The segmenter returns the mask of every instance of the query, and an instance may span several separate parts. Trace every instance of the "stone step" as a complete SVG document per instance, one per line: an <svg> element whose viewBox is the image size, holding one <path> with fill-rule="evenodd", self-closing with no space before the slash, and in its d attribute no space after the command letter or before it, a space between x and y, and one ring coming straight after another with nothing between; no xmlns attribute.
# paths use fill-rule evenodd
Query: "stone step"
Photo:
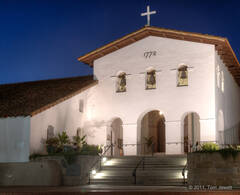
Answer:
<svg viewBox="0 0 240 195"><path fill-rule="evenodd" d="M169 159L167 160L177 159L182 160L180 159L185 159L188 157L184 156L177 156L179 157L175 156L165 156L163 157L144 157L146 160L160 160ZM109 159L122 160L139 160L143 158L143 157L133 157L135 158L131 157L126 157L128 156L120 157L109 157L105 156L105 158Z"/></svg>
<svg viewBox="0 0 240 195"><path fill-rule="evenodd" d="M137 177L136 184L137 185L158 185L175 186L183 186L184 184L184 180L182 179L157 179L153 177L146 180L139 177ZM102 179L91 179L90 182L92 184L98 184L115 185L135 185L135 181L133 177L131 178L127 178L121 179L123 178L115 179L110 179L106 178Z"/></svg>
<svg viewBox="0 0 240 195"><path fill-rule="evenodd" d="M165 169L183 169L184 167L185 166L173 165L159 165L155 164L157 165L144 165L144 168L141 164L141 166L139 166L137 170L141 170L145 169L147 170L154 169L158 170ZM102 170L120 170L118 169L123 170L125 169L130 170L128 169L132 170L137 167L135 166L137 165L133 166L126 166L128 165L124 166L119 165L117 166L102 166Z"/></svg>
<svg viewBox="0 0 240 195"><path fill-rule="evenodd" d="M163 172L159 173L153 172L150 173L146 172L137 172L136 175L137 177L141 177L147 179L151 177L157 178L160 179L183 179L183 177L181 171L177 172ZM107 178L112 179L120 178L133 177L133 176L132 172L122 173L114 172L116 173L105 174L102 172L100 172L96 174L91 176L92 179L103 179Z"/></svg>
<svg viewBox="0 0 240 195"><path fill-rule="evenodd" d="M182 165L184 166L186 162L186 159L145 159L144 162L146 164L165 164L169 165L171 164ZM111 165L112 166L122 164L137 164L139 163L141 159L136 160L128 159L107 159L107 161L102 163L102 165L106 165L107 166Z"/></svg>
<svg viewBox="0 0 240 195"><path fill-rule="evenodd" d="M174 164L185 165L186 161L180 160L182 161L171 160L173 161L163 160L155 160L149 161L145 160L144 163L147 164ZM102 165L109 165L124 164L138 164L140 161L141 160L137 161L133 161L127 160L129 161L125 160L124 161L122 160L123 161L118 160L120 161L112 160L108 160L110 161L102 162Z"/></svg>
<svg viewBox="0 0 240 195"><path fill-rule="evenodd" d="M142 155L138 156L134 155L118 156L109 156L105 155L104 157L110 158L121 159L127 158L128 159L132 158L133 159L137 159L135 158L141 159L142 157L149 158L181 158L185 157L186 159L187 155L185 154L170 154L166 155Z"/></svg>
<svg viewBox="0 0 240 195"><path fill-rule="evenodd" d="M159 165L149 165L151 166L145 165L144 168L144 170L150 170L152 169L156 170L169 169L181 169L181 170L185 167L183 166L175 166ZM124 166L119 165L117 166L102 166L102 170L125 170L123 169L130 170L134 170L134 169L136 166L137 165L133 166L126 166L128 165ZM142 170L143 168L144 167L140 166L139 165L138 170Z"/></svg>
<svg viewBox="0 0 240 195"><path fill-rule="evenodd" d="M182 174L182 170L180 169L165 169L161 170L148 170L150 171L142 170L137 170L136 174L138 175L149 176L153 175L166 176L170 177L175 176L180 177ZM133 170L125 170L121 171L111 170L103 170L97 173L98 175L109 176L132 176L133 172Z"/></svg>
<svg viewBox="0 0 240 195"><path fill-rule="evenodd" d="M175 159L174 158L170 159L144 159L144 162L149 163L166 163L185 164L186 162L186 158L179 159ZM119 163L134 163L141 162L139 161L143 159L136 159L138 160L132 159L108 159L106 160L112 163L112 164Z"/></svg>
<svg viewBox="0 0 240 195"><path fill-rule="evenodd" d="M186 161L186 155L176 155L166 156L163 155L159 156L146 156L144 160L144 170L141 164L137 170L136 175L137 181L137 185L171 185L180 186L184 185L184 180L182 175L182 171L185 165ZM135 179L132 175L135 167L139 163L142 158L141 156L125 156L123 157L107 157L107 161L103 163L100 171L94 175L90 176L91 184L99 185L97 184L112 185L135 185Z"/></svg>

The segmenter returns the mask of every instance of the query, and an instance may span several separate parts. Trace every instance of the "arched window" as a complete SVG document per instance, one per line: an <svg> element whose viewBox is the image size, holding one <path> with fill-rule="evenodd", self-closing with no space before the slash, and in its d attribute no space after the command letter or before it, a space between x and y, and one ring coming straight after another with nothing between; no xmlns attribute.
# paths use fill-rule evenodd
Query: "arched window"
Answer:
<svg viewBox="0 0 240 195"><path fill-rule="evenodd" d="M188 86L188 67L185 65L183 65L179 67L178 70L178 81L177 86Z"/></svg>
<svg viewBox="0 0 240 195"><path fill-rule="evenodd" d="M221 71L221 91L224 92L224 73L225 72Z"/></svg>
<svg viewBox="0 0 240 195"><path fill-rule="evenodd" d="M147 71L146 78L146 89L156 89L156 71L153 69L151 69Z"/></svg>
<svg viewBox="0 0 240 195"><path fill-rule="evenodd" d="M49 139L53 137L54 137L54 127L51 125L49 125L47 129L47 139Z"/></svg>
<svg viewBox="0 0 240 195"><path fill-rule="evenodd" d="M217 80L217 87L220 88L220 81L221 75L219 74L221 74L219 65L218 64L216 70L216 74L217 78L216 76Z"/></svg>
<svg viewBox="0 0 240 195"><path fill-rule="evenodd" d="M76 134L77 136L81 137L82 135L82 129L80 128L78 128Z"/></svg>
<svg viewBox="0 0 240 195"><path fill-rule="evenodd" d="M117 79L117 83L116 92L126 92L126 73L124 72L120 72L122 73L118 74Z"/></svg>
<svg viewBox="0 0 240 195"><path fill-rule="evenodd" d="M79 102L79 112L83 113L84 107L84 103L83 99L80 99Z"/></svg>

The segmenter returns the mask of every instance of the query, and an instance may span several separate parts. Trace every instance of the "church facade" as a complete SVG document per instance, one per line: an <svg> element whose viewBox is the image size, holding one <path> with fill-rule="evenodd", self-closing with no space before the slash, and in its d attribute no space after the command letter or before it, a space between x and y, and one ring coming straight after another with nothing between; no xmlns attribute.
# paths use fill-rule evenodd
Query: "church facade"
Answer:
<svg viewBox="0 0 240 195"><path fill-rule="evenodd" d="M7 134L16 133L16 129L25 133L23 137L15 140L18 145L8 147L10 153L24 153L23 157L14 158L5 154L1 151L0 158L1 162L16 161L28 161L27 156L32 153L40 153L44 151L44 144L42 140L47 139L47 132L51 129L56 134L66 129L70 135L75 135L77 131L82 135L86 135L88 144L113 145L112 154L117 156L126 155L146 155L151 153L160 154L183 154L189 152L198 144L206 142L216 142L220 144L239 144L240 94L238 73L240 77L240 67L237 59L226 38L179 31L147 26L135 32L125 36L111 43L80 57L78 60L93 67L93 80L85 84L81 89L74 92L51 105L25 115L9 116L0 118L1 137ZM5 148L9 141L5 139L0 144ZM22 147L21 151L17 150Z"/></svg>

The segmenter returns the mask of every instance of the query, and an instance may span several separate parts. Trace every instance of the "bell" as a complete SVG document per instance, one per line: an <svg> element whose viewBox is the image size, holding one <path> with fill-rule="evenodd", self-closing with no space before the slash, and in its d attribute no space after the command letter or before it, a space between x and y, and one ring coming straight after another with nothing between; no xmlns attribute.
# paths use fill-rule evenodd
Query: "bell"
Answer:
<svg viewBox="0 0 240 195"><path fill-rule="evenodd" d="M153 72L151 75L150 73L150 76L148 78L148 84L154 85L156 82L155 76Z"/></svg>
<svg viewBox="0 0 240 195"><path fill-rule="evenodd" d="M180 74L181 74L180 78L182 79L186 79L187 77L187 72L185 71L181 71Z"/></svg>
<svg viewBox="0 0 240 195"><path fill-rule="evenodd" d="M121 87L125 87L126 85L126 80L125 76L122 76L120 79L120 85Z"/></svg>

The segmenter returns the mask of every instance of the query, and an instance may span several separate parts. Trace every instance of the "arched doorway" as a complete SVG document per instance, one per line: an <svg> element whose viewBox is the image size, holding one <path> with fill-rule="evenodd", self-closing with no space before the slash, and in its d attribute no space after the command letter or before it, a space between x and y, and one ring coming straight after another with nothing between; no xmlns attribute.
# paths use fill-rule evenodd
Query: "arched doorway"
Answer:
<svg viewBox="0 0 240 195"><path fill-rule="evenodd" d="M110 121L110 125L108 129L107 136L107 141L108 145L112 145L110 152L111 155L118 156L122 156L123 154L123 146L122 148L123 140L123 129L122 125L123 123L121 119L119 118L115 118Z"/></svg>
<svg viewBox="0 0 240 195"><path fill-rule="evenodd" d="M218 114L217 129L217 138L218 144L222 145L223 143L224 145L224 116L222 110L219 110Z"/></svg>
<svg viewBox="0 0 240 195"><path fill-rule="evenodd" d="M195 148L192 148L197 146L195 145L200 143L200 118L198 114L194 112L190 112L189 114L188 112L184 118L184 126L183 124L184 130L184 152L187 153L193 149Z"/></svg>
<svg viewBox="0 0 240 195"><path fill-rule="evenodd" d="M149 112L144 115L141 121L141 153L142 155L156 153L165 153L166 149L165 144L166 144L165 131L165 119L163 115L160 111L156 110L154 110Z"/></svg>

